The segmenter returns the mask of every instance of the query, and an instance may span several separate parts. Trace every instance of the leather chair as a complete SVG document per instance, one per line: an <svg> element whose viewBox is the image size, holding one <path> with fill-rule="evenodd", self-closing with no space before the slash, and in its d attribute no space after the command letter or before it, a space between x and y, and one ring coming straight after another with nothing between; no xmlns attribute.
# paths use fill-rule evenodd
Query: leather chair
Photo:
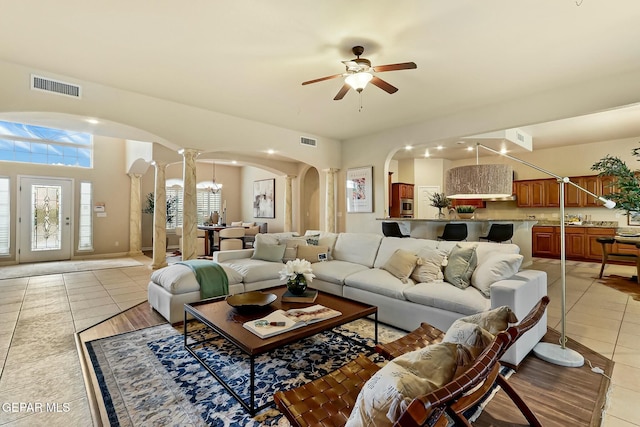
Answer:
<svg viewBox="0 0 640 427"><path fill-rule="evenodd" d="M513 224L492 224L488 233L487 236L482 236L478 238L492 242L501 243L507 241L511 241L513 235L513 231L514 227Z"/></svg>
<svg viewBox="0 0 640 427"><path fill-rule="evenodd" d="M219 232L219 251L229 250L244 249L245 228L241 227L231 227L229 228L221 229Z"/></svg>
<svg viewBox="0 0 640 427"><path fill-rule="evenodd" d="M468 234L467 225L464 223L450 223L446 224L442 235L438 237L439 240L452 241L461 241L466 240Z"/></svg>
<svg viewBox="0 0 640 427"><path fill-rule="evenodd" d="M401 232L399 225L397 222L382 222L382 231L384 236L389 237L401 237L399 238L411 237L408 235L406 235Z"/></svg>

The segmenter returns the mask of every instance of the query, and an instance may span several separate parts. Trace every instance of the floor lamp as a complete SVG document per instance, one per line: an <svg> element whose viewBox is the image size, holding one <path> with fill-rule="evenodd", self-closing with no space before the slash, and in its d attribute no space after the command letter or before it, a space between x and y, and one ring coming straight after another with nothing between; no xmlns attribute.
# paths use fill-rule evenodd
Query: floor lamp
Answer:
<svg viewBox="0 0 640 427"><path fill-rule="evenodd" d="M601 201L607 209L611 209L617 206L615 202L593 193L572 182L568 177L562 177L549 171L528 162L498 151L478 143L476 146L530 167L548 175L556 179L560 185L559 201L560 203L560 236L561 286L561 332L560 345L549 343L538 343L533 350L535 355L548 362L563 366L572 367L581 367L584 363L584 359L581 354L573 350L566 348L566 267L565 244L565 201L564 196L566 184L570 184L589 195ZM469 182L475 182L482 186L486 180L472 178L468 176ZM478 189L476 194L480 194L487 193L483 189ZM455 193L457 191L453 189L451 191ZM449 187L446 192L450 192Z"/></svg>

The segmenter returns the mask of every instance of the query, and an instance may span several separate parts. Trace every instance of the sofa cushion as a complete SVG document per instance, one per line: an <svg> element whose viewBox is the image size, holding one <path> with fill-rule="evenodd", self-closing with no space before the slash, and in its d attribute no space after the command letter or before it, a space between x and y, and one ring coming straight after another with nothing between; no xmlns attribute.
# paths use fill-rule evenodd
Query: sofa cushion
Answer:
<svg viewBox="0 0 640 427"><path fill-rule="evenodd" d="M405 290L413 286L413 281L409 279L406 283L395 277L387 271L382 269L373 268L364 270L350 275L345 278L345 286L355 288L396 299L405 300Z"/></svg>
<svg viewBox="0 0 640 427"><path fill-rule="evenodd" d="M439 343L430 345L422 349L413 351L397 357L388 363L372 376L363 386L356 400L354 407L344 427L367 426L381 426L392 425L397 419L403 410L414 398L442 387L452 379L458 364L458 345L450 343Z"/></svg>
<svg viewBox="0 0 640 427"><path fill-rule="evenodd" d="M429 247L424 247L417 254L420 260L410 277L417 283L423 283L441 280L444 278L442 265L447 253L441 250Z"/></svg>
<svg viewBox="0 0 640 427"><path fill-rule="evenodd" d="M246 228L247 227L252 227L256 225L255 222L243 222L242 221L241 226Z"/></svg>
<svg viewBox="0 0 640 427"><path fill-rule="evenodd" d="M483 263L479 263L472 275L471 280L471 285L481 291L486 297L490 297L490 286L494 283L501 280L508 279L518 272L524 258L521 254L495 253L487 258Z"/></svg>
<svg viewBox="0 0 640 427"><path fill-rule="evenodd" d="M221 263L224 267L230 268L240 274L245 284L250 283L268 280L279 279L283 264L279 262L273 262L249 258L240 258L236 259L232 259Z"/></svg>
<svg viewBox="0 0 640 427"><path fill-rule="evenodd" d="M407 283L410 276L419 260L419 257L411 252L403 249L397 249L382 267L382 269L387 271L403 283Z"/></svg>
<svg viewBox="0 0 640 427"><path fill-rule="evenodd" d="M321 246L306 245L297 247L297 258L304 259L312 263L316 263L320 261L327 261L329 249L328 246Z"/></svg>
<svg viewBox="0 0 640 427"><path fill-rule="evenodd" d="M485 311L490 309L491 305L490 299L486 298L475 287L468 287L464 289L457 288L445 282L432 282L428 283L419 283L404 290L404 295L407 300L420 304L464 315L470 315Z"/></svg>
<svg viewBox="0 0 640 427"><path fill-rule="evenodd" d="M252 258L253 259L274 262L282 262L283 257L286 249L286 245L282 244L266 244L262 243L257 245L256 244Z"/></svg>
<svg viewBox="0 0 640 427"><path fill-rule="evenodd" d="M371 233L340 233L337 239L333 253L333 258L337 260L356 263L369 268L373 267L374 262L382 239L382 235Z"/></svg>
<svg viewBox="0 0 640 427"><path fill-rule="evenodd" d="M154 271L151 276L150 280L163 288L173 294L181 294L191 292L199 291L200 287L192 270L189 266L181 264L173 264ZM229 285L233 285L241 283L243 279L242 275L227 266L220 264L226 273Z"/></svg>
<svg viewBox="0 0 640 427"><path fill-rule="evenodd" d="M449 254L447 263L444 270L444 279L449 283L459 288L463 289L469 286L472 274L477 264L476 249L475 245L467 246L458 245L453 248Z"/></svg>
<svg viewBox="0 0 640 427"><path fill-rule="evenodd" d="M374 267L381 268L395 252L398 249L402 249L416 254L425 247L430 248L434 248L437 246L437 242L432 240L415 238L384 237L382 240L375 260Z"/></svg>
<svg viewBox="0 0 640 427"><path fill-rule="evenodd" d="M512 244L488 242L458 242L458 245L465 247L472 246L476 246L476 255L478 264L484 263L486 259L496 253L515 254L520 254L520 248L518 245Z"/></svg>
<svg viewBox="0 0 640 427"><path fill-rule="evenodd" d="M368 268L360 264L336 260L331 261L315 263L312 266L313 273L316 275L316 279L331 283L342 285L344 284L345 278L353 274L361 271L368 270Z"/></svg>
<svg viewBox="0 0 640 427"><path fill-rule="evenodd" d="M233 221L235 222L231 222L231 227L239 227L243 226L243 222L241 221Z"/></svg>

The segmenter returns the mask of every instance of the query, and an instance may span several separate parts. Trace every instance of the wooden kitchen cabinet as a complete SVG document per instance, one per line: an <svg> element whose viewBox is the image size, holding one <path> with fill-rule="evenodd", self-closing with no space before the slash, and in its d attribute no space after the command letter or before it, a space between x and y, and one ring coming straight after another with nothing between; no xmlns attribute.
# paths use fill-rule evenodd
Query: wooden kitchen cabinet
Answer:
<svg viewBox="0 0 640 427"><path fill-rule="evenodd" d="M568 259L584 259L586 252L586 228L579 227L573 228L569 227L565 227L565 257ZM560 227L557 227L558 236L560 236Z"/></svg>
<svg viewBox="0 0 640 427"><path fill-rule="evenodd" d="M565 253L566 259L573 260L585 260L600 261L602 258L602 246L596 239L600 237L614 237L616 233L616 228L600 227L579 227L567 226L565 229ZM533 256L559 258L560 256L560 226L534 226L532 229L532 236ZM631 245L622 245L614 244L611 250L612 252L625 253L640 254L640 250Z"/></svg>
<svg viewBox="0 0 640 427"><path fill-rule="evenodd" d="M560 207L560 186L556 179L548 179L543 181L544 207Z"/></svg>
<svg viewBox="0 0 640 427"><path fill-rule="evenodd" d="M390 212L390 217L412 217L414 213L413 207L414 191L414 184L398 183L393 183L391 187ZM406 200L410 200L410 213L403 209L403 200Z"/></svg>
<svg viewBox="0 0 640 427"><path fill-rule="evenodd" d="M560 207L559 199L560 185L555 178L547 179L514 181L514 190L516 195L518 207ZM580 186L597 195L604 195L615 192L615 177L600 177L595 175L593 176L571 177L571 181ZM603 204L592 196L582 191L570 184L565 184L565 207L593 207L600 206Z"/></svg>
<svg viewBox="0 0 640 427"><path fill-rule="evenodd" d="M532 229L532 236L533 256L550 257L559 256L560 251L559 244L559 234L555 229L560 227L548 226L534 226Z"/></svg>
<svg viewBox="0 0 640 427"><path fill-rule="evenodd" d="M587 246L586 253L586 258L592 260L598 260L598 261L602 259L602 244L595 239L602 237L611 237L615 236L615 228L586 228L586 235L587 239L586 242Z"/></svg>
<svg viewBox="0 0 640 427"><path fill-rule="evenodd" d="M516 181L515 185L516 199L518 207L543 207L545 204L545 180L528 180L524 181Z"/></svg>
<svg viewBox="0 0 640 427"><path fill-rule="evenodd" d="M570 184L565 184L565 207L583 207L586 200L584 196L589 196L581 190ZM580 177L573 177L575 178L570 178L570 180L581 187L584 187L584 178Z"/></svg>

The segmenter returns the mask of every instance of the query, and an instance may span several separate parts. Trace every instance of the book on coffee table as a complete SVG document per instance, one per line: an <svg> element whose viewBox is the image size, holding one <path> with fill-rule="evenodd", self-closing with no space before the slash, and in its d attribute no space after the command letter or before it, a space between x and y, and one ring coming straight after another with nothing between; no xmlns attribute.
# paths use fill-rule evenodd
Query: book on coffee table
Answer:
<svg viewBox="0 0 640 427"><path fill-rule="evenodd" d="M243 327L262 338L267 338L299 328L317 322L339 316L343 313L336 310L317 304L312 306L298 309L282 310L277 310L262 318L243 323Z"/></svg>
<svg viewBox="0 0 640 427"><path fill-rule="evenodd" d="M288 302L311 303L315 301L319 292L315 289L308 289L301 295L295 295L288 291L287 289L282 296L282 302Z"/></svg>

